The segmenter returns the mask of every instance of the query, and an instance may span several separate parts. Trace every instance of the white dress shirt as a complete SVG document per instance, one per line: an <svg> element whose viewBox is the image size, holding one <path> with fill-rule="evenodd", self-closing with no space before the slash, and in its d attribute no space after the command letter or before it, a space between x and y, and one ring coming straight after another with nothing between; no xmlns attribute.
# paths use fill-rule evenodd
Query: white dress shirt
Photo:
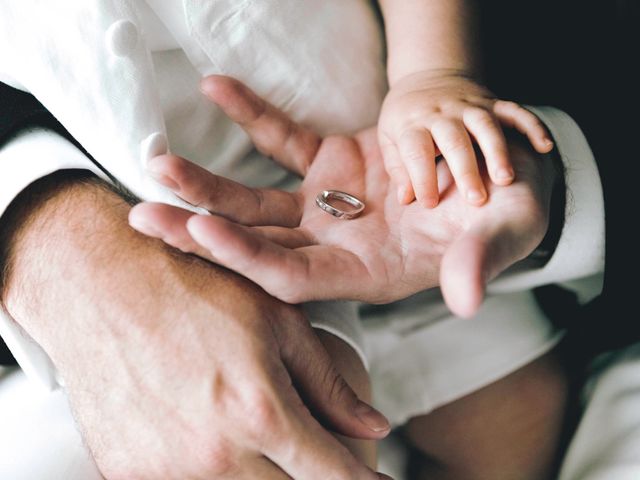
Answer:
<svg viewBox="0 0 640 480"><path fill-rule="evenodd" d="M386 89L382 32L370 2L363 0L272 0L250 1L154 0L131 2L124 0L70 0L62 4L45 0L3 0L0 27L0 80L33 93L102 166L141 199L165 202L191 208L146 175L144 164L151 156L171 150L217 173L247 184L291 188L298 180L254 151L246 135L200 96L198 85L201 76L216 73L238 77L271 102L322 133L351 131L374 124ZM363 323L378 403L396 424L450 401L507 374L549 350L562 335L548 323L528 290L539 285L562 282L586 300L599 293L604 251L603 201L594 159L581 132L569 117L553 109L536 110L554 134L567 169L567 215L565 227L554 255L544 268L507 272L490 286L491 297L473 322L452 318L435 290L367 315ZM96 166L56 133L25 132L0 150L0 214L16 194L37 178L62 168L86 168L98 173ZM7 316L0 320L0 332L25 371L50 386L56 386L55 372L46 355ZM355 319L353 304L324 303L307 306L312 322L350 342L363 355L361 326Z"/></svg>

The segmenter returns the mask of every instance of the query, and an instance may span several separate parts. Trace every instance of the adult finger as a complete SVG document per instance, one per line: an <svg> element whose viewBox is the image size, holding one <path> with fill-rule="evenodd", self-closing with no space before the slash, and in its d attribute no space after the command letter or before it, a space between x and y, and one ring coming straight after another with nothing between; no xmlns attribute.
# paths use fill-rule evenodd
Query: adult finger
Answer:
<svg viewBox="0 0 640 480"><path fill-rule="evenodd" d="M246 225L265 225L298 226L302 213L302 201L299 195L274 189L254 189L214 174L194 163L175 155L161 155L148 161L147 169L157 181L169 188L181 198L190 204L204 208L215 214Z"/></svg>
<svg viewBox="0 0 640 480"><path fill-rule="evenodd" d="M186 253L192 253L204 258L209 258L210 252L195 242L185 227L189 218L194 215L192 212L173 206L157 203L144 202L135 206L130 210L129 217L129 223L131 227L143 234L151 237L161 239L166 243Z"/></svg>
<svg viewBox="0 0 640 480"><path fill-rule="evenodd" d="M315 239L304 230L302 229L295 229L287 227L267 226L258 226L250 228L252 231L281 246L290 249L296 249L312 245L316 243Z"/></svg>
<svg viewBox="0 0 640 480"><path fill-rule="evenodd" d="M379 143L385 167L387 173L398 190L397 193L398 202L401 204L408 204L414 199L415 195L411 183L411 179L403 162L399 151L396 145L389 138L385 133L379 133Z"/></svg>
<svg viewBox="0 0 640 480"><path fill-rule="evenodd" d="M332 360L316 334L312 330L307 321L292 317L280 322L274 330L281 346L281 356L305 404L322 424L345 436L363 439L381 439L390 432L390 424L383 415L368 404L360 400L356 394L345 380L337 371Z"/></svg>
<svg viewBox="0 0 640 480"><path fill-rule="evenodd" d="M262 429L266 429L272 432L257 443L256 448L291 476L296 479L323 480L327 478L378 480L382 478L360 462L312 416L291 384L283 390L281 404L276 409L268 409L263 419L258 419Z"/></svg>
<svg viewBox="0 0 640 480"><path fill-rule="evenodd" d="M437 178L435 170L435 149L433 140L428 130L424 129L411 129L404 132L398 140L398 149L403 163L409 175L416 199L425 207L432 208L436 206L439 200Z"/></svg>
<svg viewBox="0 0 640 480"><path fill-rule="evenodd" d="M539 120L537 116L517 103L509 101L498 100L494 105L494 112L502 124L515 129L527 137L537 152L542 153L547 153L552 150L554 144L544 124Z"/></svg>
<svg viewBox="0 0 640 480"><path fill-rule="evenodd" d="M356 255L342 249L316 245L295 249L289 249L275 243L248 228L238 225L220 217L194 215L187 223L187 227L194 240L209 251L214 261L248 278L258 284L269 293L286 302L293 303L315 300L338 299L359 299L376 294L370 292L366 281L354 283L351 278L367 278L369 272Z"/></svg>
<svg viewBox="0 0 640 480"><path fill-rule="evenodd" d="M379 480L386 477L377 474L358 460L334 437L317 422L308 412L304 421L294 422L286 437L282 437L276 442L269 443L264 450L265 455L295 479L316 480L323 480L330 478L361 480Z"/></svg>
<svg viewBox="0 0 640 480"><path fill-rule="evenodd" d="M209 250L203 247L195 241L187 229L187 221L195 214L187 210L177 207L160 203L144 202L133 207L129 214L129 223L137 231L151 237L161 239L166 243L186 253L191 253L211 261L216 261ZM287 248L298 248L312 244L313 240L302 230L283 227L253 227L252 231L257 235Z"/></svg>
<svg viewBox="0 0 640 480"><path fill-rule="evenodd" d="M464 111L463 116L464 123L468 131L473 135L481 150L485 158L489 175L493 182L498 185L506 185L511 184L515 176L515 172L509 160L509 154L506 139L499 123L493 114L482 108L469 108Z"/></svg>
<svg viewBox="0 0 640 480"><path fill-rule="evenodd" d="M201 84L201 90L209 99L220 107L230 119L237 123L247 132L257 149L264 154L274 158L279 164L304 177L319 148L322 139L312 131L299 125L282 112L258 96L242 83L229 77L214 75L204 78Z"/></svg>
<svg viewBox="0 0 640 480"><path fill-rule="evenodd" d="M464 126L460 121L446 119L437 121L431 128L432 135L448 165L459 189L468 202L475 205L482 205L487 199L487 193L481 178L477 161L471 140Z"/></svg>

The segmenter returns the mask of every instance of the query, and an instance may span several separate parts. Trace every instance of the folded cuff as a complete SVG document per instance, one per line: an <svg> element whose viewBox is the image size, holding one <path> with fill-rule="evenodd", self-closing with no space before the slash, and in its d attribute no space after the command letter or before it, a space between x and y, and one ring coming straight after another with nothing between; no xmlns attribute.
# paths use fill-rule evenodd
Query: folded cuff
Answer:
<svg viewBox="0 0 640 480"><path fill-rule="evenodd" d="M527 107L538 116L551 132L565 168L566 201L564 226L554 253L543 267L529 270L511 271L507 270L490 284L488 290L494 294L527 289L549 284L562 284L577 293L579 300L583 303L588 301L601 292L604 267L605 241L605 221L604 198L596 161L587 141L579 127L566 113L551 107Z"/></svg>
<svg viewBox="0 0 640 480"><path fill-rule="evenodd" d="M89 170L101 178L107 179L99 168L71 142L53 131L40 129L24 130L0 149L0 216L4 213L14 198L35 181L59 170L76 169ZM0 308L0 335L18 363L29 378L36 380L47 389L54 389L58 384L54 367L46 353L4 310Z"/></svg>

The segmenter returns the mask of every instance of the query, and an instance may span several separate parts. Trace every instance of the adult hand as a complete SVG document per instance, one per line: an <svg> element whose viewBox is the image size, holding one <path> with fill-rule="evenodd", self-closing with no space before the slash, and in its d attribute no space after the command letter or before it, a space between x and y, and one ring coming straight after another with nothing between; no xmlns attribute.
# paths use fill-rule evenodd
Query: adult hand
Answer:
<svg viewBox="0 0 640 480"><path fill-rule="evenodd" d="M8 276L3 298L9 312L50 355L62 376L76 418L101 471L109 480L128 479L375 479L381 477L363 466L315 419L344 434L367 439L381 438L389 431L385 418L358 399L336 371L314 332L296 308L277 301L246 280L200 260L172 252L162 244L134 233L126 223L129 206L115 194L94 181L68 182L53 179L34 208L25 213L13 235Z"/></svg>
<svg viewBox="0 0 640 480"><path fill-rule="evenodd" d="M509 142L509 153L514 165L517 180L506 188L485 181L491 199L482 208L469 205L455 187L451 172L442 161L437 169L441 201L437 209L425 209L417 203L400 205L383 166L375 129L364 130L352 137L336 136L321 139L312 132L296 124L235 80L224 77L208 77L203 83L203 91L250 135L258 149L305 178L300 189L292 194L270 190L252 190L212 174L178 157L164 156L152 160L150 169L155 177L187 201L209 209L213 216L196 215L167 205L141 204L133 209L129 222L140 231L232 269L259 284L269 293L288 302L329 299L353 299L376 303L390 302L440 284L449 307L460 316L471 316L481 304L486 283L507 267L530 254L542 239L547 229L549 205L555 175L550 158L537 155L516 141ZM345 191L365 201L366 209L359 218L347 221L337 219L318 208L315 203L316 195L325 188Z"/></svg>

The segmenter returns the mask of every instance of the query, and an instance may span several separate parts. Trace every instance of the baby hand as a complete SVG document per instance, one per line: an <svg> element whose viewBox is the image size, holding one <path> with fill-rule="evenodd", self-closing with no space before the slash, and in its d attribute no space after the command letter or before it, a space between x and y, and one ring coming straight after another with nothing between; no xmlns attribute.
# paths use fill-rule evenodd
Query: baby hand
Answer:
<svg viewBox="0 0 640 480"><path fill-rule="evenodd" d="M472 141L476 142L484 156L489 176L496 185L508 185L515 179L502 127L514 128L526 136L537 152L547 154L553 147L553 143L545 127L535 115L516 103L496 99L490 92L470 78L457 73L435 75L431 72L418 72L402 79L393 86L384 102L379 123L379 138L386 169L398 189L399 203L409 203L415 198L425 207L435 207L440 199L435 164L438 152L444 157L459 189L470 204L481 205L487 200L487 193L482 180Z"/></svg>

